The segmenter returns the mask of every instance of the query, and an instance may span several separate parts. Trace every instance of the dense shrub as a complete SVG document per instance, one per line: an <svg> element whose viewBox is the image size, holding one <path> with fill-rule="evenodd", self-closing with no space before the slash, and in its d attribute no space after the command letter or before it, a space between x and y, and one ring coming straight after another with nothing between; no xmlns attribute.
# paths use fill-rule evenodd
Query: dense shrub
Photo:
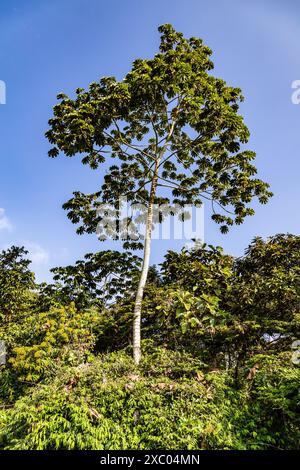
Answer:
<svg viewBox="0 0 300 470"><path fill-rule="evenodd" d="M72 303L69 307L52 307L49 312L38 313L28 312L4 327L0 327L0 340L4 340L7 346L7 364L0 369L0 399L9 402L13 400L28 387L32 386L41 381L53 377L62 368L78 364L90 357L95 341L95 332L100 316L93 311L78 312Z"/></svg>
<svg viewBox="0 0 300 470"><path fill-rule="evenodd" d="M171 352L161 348L153 352L151 346L139 369L135 367L130 356L124 351L100 356L91 363L85 363L62 372L49 384L40 386L17 401L14 408L1 413L2 422L0 439L1 448L10 449L227 449L247 449L294 448L299 446L299 390L300 370L291 364L290 357L281 357L279 361L266 357L256 358L261 366L253 376L245 369L242 381L237 388L230 372L218 370L209 371L200 361L185 353Z"/></svg>

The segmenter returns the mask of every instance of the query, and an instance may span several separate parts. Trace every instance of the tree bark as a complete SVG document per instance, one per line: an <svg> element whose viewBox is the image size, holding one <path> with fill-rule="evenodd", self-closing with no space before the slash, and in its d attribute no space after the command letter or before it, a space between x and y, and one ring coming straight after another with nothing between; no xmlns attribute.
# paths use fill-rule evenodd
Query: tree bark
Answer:
<svg viewBox="0 0 300 470"><path fill-rule="evenodd" d="M139 364L141 357L141 316L143 296L149 270L151 247L151 240L152 232L154 203L158 178L158 168L160 161L159 157L156 161L150 192L149 203L147 214L145 236L142 270L136 295L135 302L133 324L133 356L135 364Z"/></svg>
<svg viewBox="0 0 300 470"><path fill-rule="evenodd" d="M154 172L150 191L148 211L147 214L146 229L142 269L138 287L135 300L133 324L133 357L136 365L140 364L141 354L141 319L142 303L144 295L144 291L147 279L149 269L151 246L151 242L153 219L153 209L158 181L159 167L169 140L173 133L175 125L175 120L172 121L169 132L166 138L165 146L161 150L157 156L155 163ZM158 136L156 132L156 148L158 151Z"/></svg>

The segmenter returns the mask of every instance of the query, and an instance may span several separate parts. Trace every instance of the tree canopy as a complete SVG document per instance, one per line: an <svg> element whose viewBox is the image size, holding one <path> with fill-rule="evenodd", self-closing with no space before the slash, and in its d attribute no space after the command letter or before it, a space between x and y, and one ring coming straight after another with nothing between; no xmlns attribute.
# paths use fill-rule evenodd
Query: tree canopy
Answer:
<svg viewBox="0 0 300 470"><path fill-rule="evenodd" d="M255 158L255 152L243 148L249 138L249 132L238 110L243 97L240 89L228 86L224 80L212 76L213 63L210 58L212 51L197 38L186 39L170 25L164 25L159 28L161 35L160 51L151 59L138 59L134 61L131 71L120 81L113 77L105 77L91 84L88 90L78 89L75 100L62 93L58 95L59 102L54 108L54 116L49 120L50 128L46 135L55 146L48 152L51 157L56 157L61 150L68 158L83 153L82 162L95 170L106 161L111 165L105 172L103 185L96 193L86 195L77 192L65 207L71 220L76 223L83 222L78 232L95 231L100 216L95 211L99 201L114 204L124 195L129 201L144 204L149 202L150 194L149 187L157 168L157 185L170 189L156 196L156 202L186 204L200 204L206 199L211 200L215 208L212 217L225 230L234 223L241 223L246 215L253 215L253 209L247 207L255 195L264 204L270 195L267 184L254 177L257 171L252 162ZM234 209L232 214L218 210L226 207Z"/></svg>

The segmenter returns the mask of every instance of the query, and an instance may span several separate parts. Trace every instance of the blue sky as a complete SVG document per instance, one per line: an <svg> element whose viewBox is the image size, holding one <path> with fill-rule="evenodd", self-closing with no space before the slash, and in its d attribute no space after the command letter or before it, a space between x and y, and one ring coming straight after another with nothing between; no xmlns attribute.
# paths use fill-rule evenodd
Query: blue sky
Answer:
<svg viewBox="0 0 300 470"><path fill-rule="evenodd" d="M105 75L114 75L121 80L130 68L132 61L138 57L151 57L157 50L159 42L157 25L168 22L187 36L200 36L213 50L214 74L225 79L231 85L241 87L246 99L242 106L242 113L251 132L250 148L257 152L256 164L259 169L259 176L269 182L275 195L267 206L254 205L257 214L223 236L213 222L206 220L205 235L206 242L223 246L227 252L240 256L254 235L268 236L280 232L300 233L300 220L298 204L300 193L300 105L291 104L292 82L300 77L300 3L295 0L243 0L212 1L196 0L126 0L26 0L1 0L0 21L0 80L5 81L7 88L7 103L0 106L0 249L13 244L24 244L29 248L39 280L49 279L49 267L71 263L88 252L115 246L110 244L101 244L93 235L79 237L61 207L75 189L90 192L97 188L102 175L82 166L78 159L59 158L53 161L46 156L49 145L44 136L57 93L61 91L71 94L76 87L83 87ZM168 248L181 248L179 243L154 241L151 262L159 262Z"/></svg>

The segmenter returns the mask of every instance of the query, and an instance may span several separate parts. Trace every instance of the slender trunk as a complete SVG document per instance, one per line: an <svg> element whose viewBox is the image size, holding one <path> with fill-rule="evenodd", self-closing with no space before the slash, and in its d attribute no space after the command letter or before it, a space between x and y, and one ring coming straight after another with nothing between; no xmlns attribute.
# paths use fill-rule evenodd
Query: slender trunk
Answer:
<svg viewBox="0 0 300 470"><path fill-rule="evenodd" d="M144 248L142 269L138 287L137 290L135 301L133 324L133 356L135 364L139 364L141 357L141 314L143 297L149 269L151 246L151 241L153 218L153 209L158 178L158 167L161 160L158 158L155 165L154 173L150 191L149 204L148 208L146 224Z"/></svg>
<svg viewBox="0 0 300 470"><path fill-rule="evenodd" d="M155 198L158 180L159 166L162 158L167 147L168 142L173 133L175 125L175 120L172 120L169 132L166 139L165 145L158 154L155 163L154 172L150 191L148 211L147 214L146 229L144 249L142 269L136 296L135 302L133 324L133 356L135 364L139 364L141 357L141 318L142 304L144 293L144 289L146 284L149 268L151 245L151 241L153 218L153 209ZM158 137L156 132L156 148L158 151Z"/></svg>

